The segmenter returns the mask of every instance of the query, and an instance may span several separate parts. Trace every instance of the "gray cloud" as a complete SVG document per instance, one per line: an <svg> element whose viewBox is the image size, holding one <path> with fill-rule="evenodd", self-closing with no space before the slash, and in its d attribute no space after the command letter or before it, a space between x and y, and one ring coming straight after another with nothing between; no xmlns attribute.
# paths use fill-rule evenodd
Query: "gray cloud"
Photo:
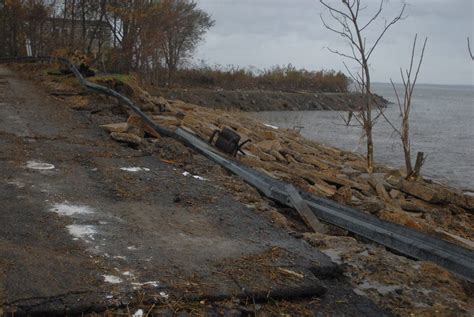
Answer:
<svg viewBox="0 0 474 317"><path fill-rule="evenodd" d="M277 64L291 63L296 66L311 69L330 69L343 70L342 59L324 49L328 47L348 51L343 39L324 28L319 17L321 13L330 20L327 13L317 0L198 0L199 7L210 13L216 21L216 25L207 34L204 42L197 50L197 59L202 59L212 64L250 66L265 68ZM408 0L407 18L394 26L380 44L374 55L371 63L374 81L387 82L391 77L398 80L398 69L409 62L409 51L413 37L417 32L420 37L428 36L429 40L420 82L451 84L474 84L474 64L468 57L466 42L466 36L474 37L473 24L473 0ZM401 5L401 0L387 1L384 17L388 19L394 16ZM378 0L366 0L369 9L377 6ZM368 42L374 34L368 33Z"/></svg>

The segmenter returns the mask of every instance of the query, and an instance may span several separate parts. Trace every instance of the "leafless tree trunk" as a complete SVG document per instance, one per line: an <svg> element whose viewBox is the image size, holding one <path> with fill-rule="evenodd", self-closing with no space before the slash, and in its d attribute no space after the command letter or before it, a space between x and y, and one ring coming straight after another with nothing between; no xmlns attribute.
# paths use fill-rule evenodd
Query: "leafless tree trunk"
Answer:
<svg viewBox="0 0 474 317"><path fill-rule="evenodd" d="M470 40L468 36L467 38L467 42L468 50L470 56L473 61L474 61L474 56L472 52L470 44Z"/></svg>
<svg viewBox="0 0 474 317"><path fill-rule="evenodd" d="M418 152L415 167L414 169L411 160L411 150L410 129L409 120L412 104L412 97L422 63L427 42L427 38L425 38L418 62L415 65L415 61L417 38L416 34L412 47L410 65L408 69L404 70L400 68L400 71L403 88L402 95L395 85L392 80L390 80L396 96L401 118L401 124L400 128L395 127L393 123L381 112L383 116L392 127L396 133L400 136L401 142L403 147L405 163L407 175L407 179L410 180L418 178L420 174L421 168L426 158L422 152Z"/></svg>
<svg viewBox="0 0 474 317"><path fill-rule="evenodd" d="M342 0L342 5L333 4L329 5L327 1L321 0L319 1L329 12L333 21L336 26L329 25L321 14L321 19L325 27L329 30L343 37L349 44L351 51L350 53L345 53L328 48L331 52L354 61L361 69L360 73L354 74L350 73L351 77L358 85L360 90L365 94L366 98L365 107L358 112L354 117L363 128L367 142L367 169L369 173L373 173L374 152L373 137L372 133L374 123L378 116L374 118L372 114L372 110L376 105L372 94L369 61L375 49L390 27L396 23L402 18L406 5L403 5L398 15L389 22L386 22L384 26L379 32L372 44L367 44L366 35L368 29L379 17L383 10L384 0L381 0L378 9L363 23L361 15L367 7L363 5L361 0Z"/></svg>

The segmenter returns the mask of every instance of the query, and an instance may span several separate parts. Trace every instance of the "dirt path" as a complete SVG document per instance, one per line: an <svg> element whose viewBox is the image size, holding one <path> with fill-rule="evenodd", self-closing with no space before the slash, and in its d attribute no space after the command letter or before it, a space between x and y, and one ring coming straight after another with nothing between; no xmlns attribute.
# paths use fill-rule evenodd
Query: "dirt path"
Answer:
<svg viewBox="0 0 474 317"><path fill-rule="evenodd" d="M76 313L125 304L131 301L131 294L141 293L156 301L165 301L178 298L191 299L256 296L268 293L290 298L292 294L314 297L325 295L313 304L323 311L381 315L380 311L366 300L353 294L344 282L337 280L338 267L329 258L301 240L295 239L273 226L264 218L233 199L230 195L210 182L183 175L184 171L162 162L145 153L116 144L92 121L87 112L74 111L26 81L18 78L5 68L0 67L0 231L0 301L5 311L62 313L66 309Z"/></svg>

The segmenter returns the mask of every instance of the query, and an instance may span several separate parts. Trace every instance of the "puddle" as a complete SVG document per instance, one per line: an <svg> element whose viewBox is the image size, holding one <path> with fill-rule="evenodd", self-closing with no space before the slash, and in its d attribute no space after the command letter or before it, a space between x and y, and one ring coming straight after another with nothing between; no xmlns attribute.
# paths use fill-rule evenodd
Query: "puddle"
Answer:
<svg viewBox="0 0 474 317"><path fill-rule="evenodd" d="M105 282L113 284L119 284L123 282L123 280L119 277L111 275L103 275L104 279Z"/></svg>
<svg viewBox="0 0 474 317"><path fill-rule="evenodd" d="M73 237L77 239L81 239L86 241L90 240L94 240L94 236L97 232L94 226L90 225L68 225L67 228L69 232Z"/></svg>
<svg viewBox="0 0 474 317"><path fill-rule="evenodd" d="M184 176L190 176L198 180L205 181L207 181L207 179L203 177L197 175L193 175L190 173L186 171L181 174Z"/></svg>
<svg viewBox="0 0 474 317"><path fill-rule="evenodd" d="M83 205L78 205L70 204L66 202L62 203L58 203L53 206L49 211L54 212L62 216L72 216L77 215L90 214L94 213L94 211L91 207Z"/></svg>
<svg viewBox="0 0 474 317"><path fill-rule="evenodd" d="M32 161L27 161L27 163L26 167L30 169L39 170L50 170L55 169L55 166L52 164L42 162Z"/></svg>
<svg viewBox="0 0 474 317"><path fill-rule="evenodd" d="M149 168L141 167L121 167L120 170L130 172L137 172L146 171L150 171L150 169Z"/></svg>

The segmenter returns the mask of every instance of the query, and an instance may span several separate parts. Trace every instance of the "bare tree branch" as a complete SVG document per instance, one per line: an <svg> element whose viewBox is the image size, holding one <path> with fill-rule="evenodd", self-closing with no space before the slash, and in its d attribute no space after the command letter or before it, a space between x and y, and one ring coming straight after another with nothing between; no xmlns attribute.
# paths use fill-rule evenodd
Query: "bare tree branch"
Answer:
<svg viewBox="0 0 474 317"><path fill-rule="evenodd" d="M406 4L403 4L402 8L398 16L393 19L389 24L385 25L384 29L383 30L380 34L370 50L369 51L367 55L367 58L369 58L376 47L389 28L402 19L404 11L406 7Z"/></svg>

